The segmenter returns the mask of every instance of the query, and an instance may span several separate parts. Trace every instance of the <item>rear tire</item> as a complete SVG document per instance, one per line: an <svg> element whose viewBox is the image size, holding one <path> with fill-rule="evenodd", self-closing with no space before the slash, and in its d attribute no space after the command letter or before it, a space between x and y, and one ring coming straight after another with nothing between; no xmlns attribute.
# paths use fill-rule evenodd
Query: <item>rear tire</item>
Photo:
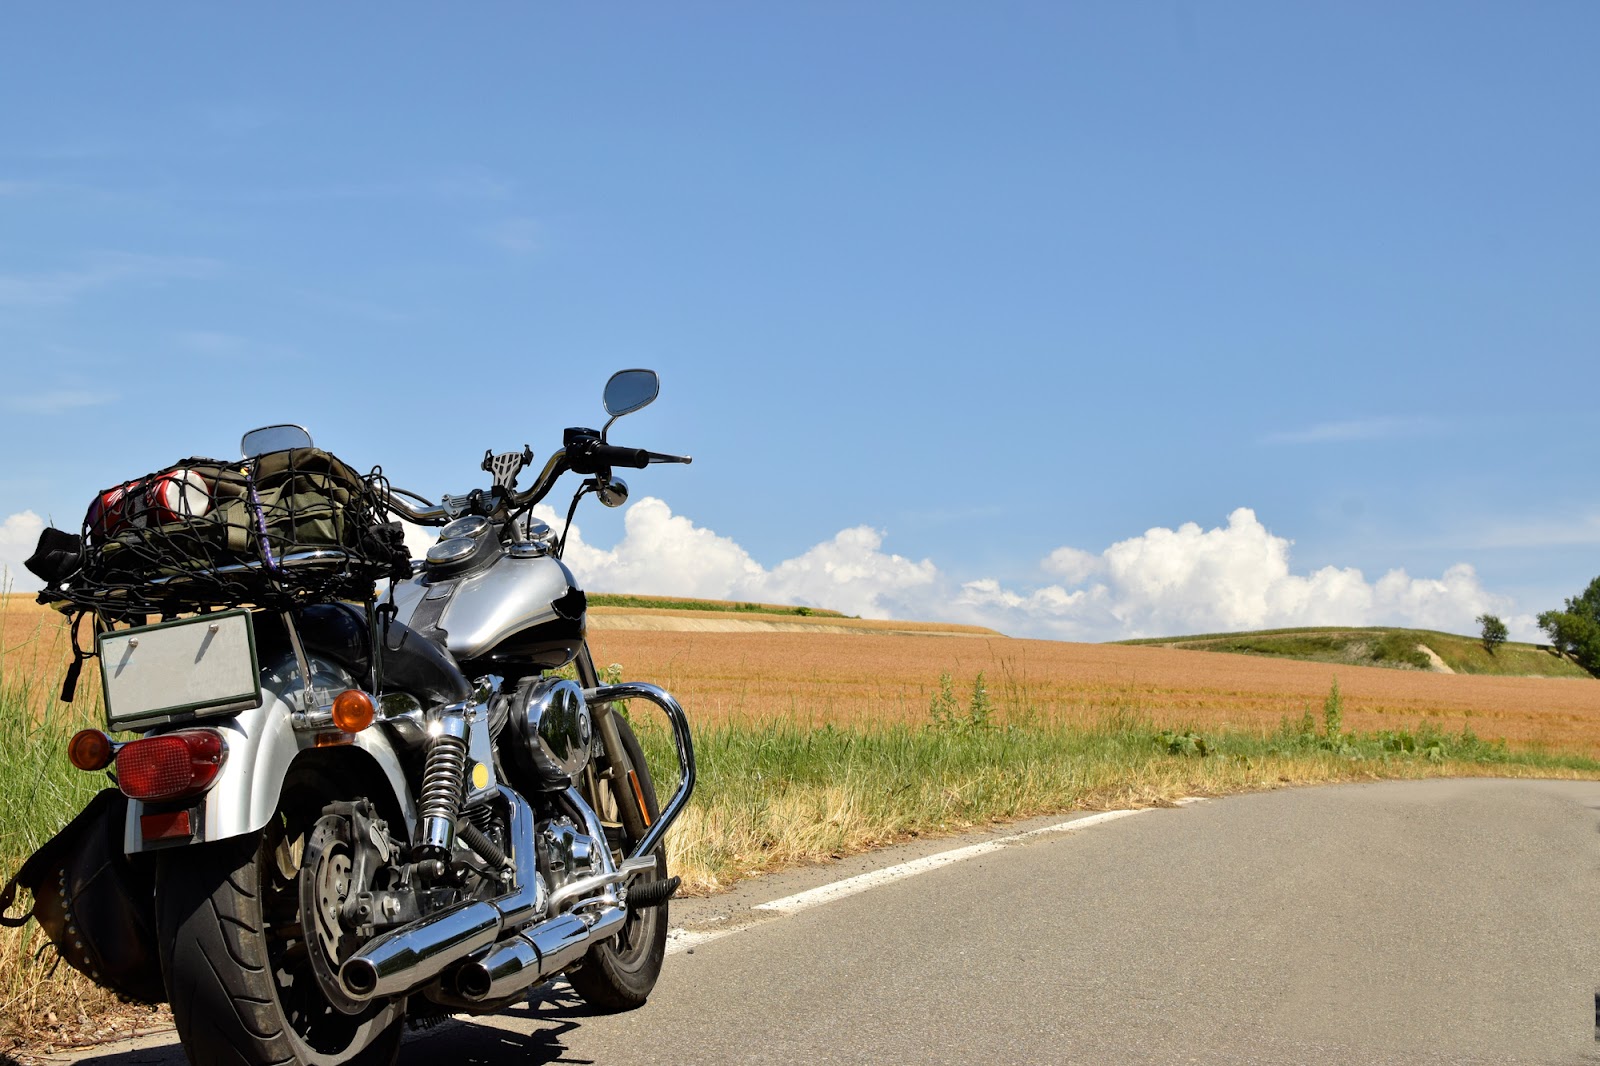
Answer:
<svg viewBox="0 0 1600 1066"><path fill-rule="evenodd" d="M578 964L565 973L570 984L587 1003L601 1012L622 1012L644 1005L660 974L664 962L668 925L668 902L655 907L631 910L619 934L592 947ZM635 768L652 824L659 815L659 805L653 783L639 743L627 721L619 715L615 721L627 756ZM597 795L586 794L586 798L605 822L614 822L617 802L636 803L635 796L616 796L606 780L595 778ZM668 877L664 844L655 851L657 880ZM632 841L625 841L624 853L631 849Z"/></svg>
<svg viewBox="0 0 1600 1066"><path fill-rule="evenodd" d="M273 1064L387 1066L396 1058L403 1029L403 1000L378 1001L353 1017L330 1008L312 974L299 927L296 881L280 872L268 831L162 853L157 871L156 902L162 969L175 1023L189 1061L197 1066L258 1066Z"/></svg>

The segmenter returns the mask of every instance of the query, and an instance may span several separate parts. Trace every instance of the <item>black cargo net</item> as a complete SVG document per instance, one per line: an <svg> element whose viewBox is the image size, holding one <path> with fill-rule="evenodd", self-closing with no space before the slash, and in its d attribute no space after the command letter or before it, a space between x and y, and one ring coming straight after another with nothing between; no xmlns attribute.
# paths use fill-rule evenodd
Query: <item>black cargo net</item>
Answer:
<svg viewBox="0 0 1600 1066"><path fill-rule="evenodd" d="M212 607L252 605L276 609L335 599L369 599L376 579L409 572L399 527L388 522L386 485L379 470L364 477L334 456L313 447L276 452L232 463L198 457L102 492L91 505L83 523L83 566L59 589L59 597L112 618L177 613Z"/></svg>

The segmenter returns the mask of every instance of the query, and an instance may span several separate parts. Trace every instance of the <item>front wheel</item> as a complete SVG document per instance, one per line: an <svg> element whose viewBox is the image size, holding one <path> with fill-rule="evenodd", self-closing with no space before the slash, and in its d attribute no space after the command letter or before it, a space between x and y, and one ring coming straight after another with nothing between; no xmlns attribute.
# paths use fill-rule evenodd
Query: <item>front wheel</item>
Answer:
<svg viewBox="0 0 1600 1066"><path fill-rule="evenodd" d="M602 1011L625 1011L644 1005L659 976L664 962L668 925L668 904L664 902L652 907L630 909L626 922L617 935L592 947L577 966L565 974L574 990L590 1005ZM585 797L607 825L608 834L616 831L623 855L630 851L634 842L627 839L617 815L618 803L638 803L629 784L614 790L611 780L590 774L584 786ZM653 783L639 743L627 721L618 715L616 725L629 762L635 767L642 798L651 823L659 816L659 805ZM668 877L664 843L656 851L655 879Z"/></svg>
<svg viewBox="0 0 1600 1066"><path fill-rule="evenodd" d="M163 853L157 871L156 902L162 969L176 1027L190 1062L200 1066L257 1066L262 1063L388 1065L397 1056L403 1026L403 1000L378 1001L351 1015L331 1007L316 980L301 918L296 866L301 848L279 843L284 833L271 826L267 831Z"/></svg>

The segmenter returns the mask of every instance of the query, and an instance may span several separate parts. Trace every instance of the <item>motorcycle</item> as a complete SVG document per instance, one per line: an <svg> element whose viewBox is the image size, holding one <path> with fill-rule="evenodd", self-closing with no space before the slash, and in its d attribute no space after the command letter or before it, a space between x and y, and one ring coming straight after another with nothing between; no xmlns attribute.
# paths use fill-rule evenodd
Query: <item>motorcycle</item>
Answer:
<svg viewBox="0 0 1600 1066"><path fill-rule="evenodd" d="M566 521L586 494L618 507L629 491L612 470L692 460L608 443L610 426L658 397L654 371L624 370L606 383L604 429L571 428L527 490L515 488L532 450L484 455L493 485L433 502L321 453L301 426L270 426L244 435L241 464L196 460L101 494L77 538L48 529L30 566L48 582L40 600L94 618L108 731L83 730L68 745L75 767L109 771L115 784L22 869L40 920L70 963L125 995L166 999L192 1063L389 1063L405 1026L456 1013L494 1013L559 974L596 1010L627 1010L645 1002L663 966L671 895L663 840L693 793L696 767L685 712L668 692L647 683L604 683L586 646L586 598L561 557L565 540L530 512L568 471L582 476ZM676 783L663 804L625 708L644 705L663 713L676 751ZM440 531L414 573L395 517Z"/></svg>

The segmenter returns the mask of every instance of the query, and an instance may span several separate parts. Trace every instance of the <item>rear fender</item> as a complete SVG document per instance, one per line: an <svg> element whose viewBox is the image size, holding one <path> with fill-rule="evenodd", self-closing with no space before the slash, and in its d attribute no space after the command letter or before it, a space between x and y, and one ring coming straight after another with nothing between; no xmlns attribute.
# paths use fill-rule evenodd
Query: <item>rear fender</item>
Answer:
<svg viewBox="0 0 1600 1066"><path fill-rule="evenodd" d="M386 788L389 795L370 795L387 817L403 819L403 836L413 837L418 816L395 749L383 727L372 727L350 736L329 728L318 732L293 729L291 698L297 695L298 683L288 669L263 669L263 704L229 717L196 723L222 732L228 754L215 784L190 806L192 837L146 843L139 822L147 805L130 799L124 835L125 850L129 854L231 838L263 829L278 811L285 781L292 775L325 766L334 780L371 789ZM342 667L312 657L316 685L326 692L359 685Z"/></svg>

